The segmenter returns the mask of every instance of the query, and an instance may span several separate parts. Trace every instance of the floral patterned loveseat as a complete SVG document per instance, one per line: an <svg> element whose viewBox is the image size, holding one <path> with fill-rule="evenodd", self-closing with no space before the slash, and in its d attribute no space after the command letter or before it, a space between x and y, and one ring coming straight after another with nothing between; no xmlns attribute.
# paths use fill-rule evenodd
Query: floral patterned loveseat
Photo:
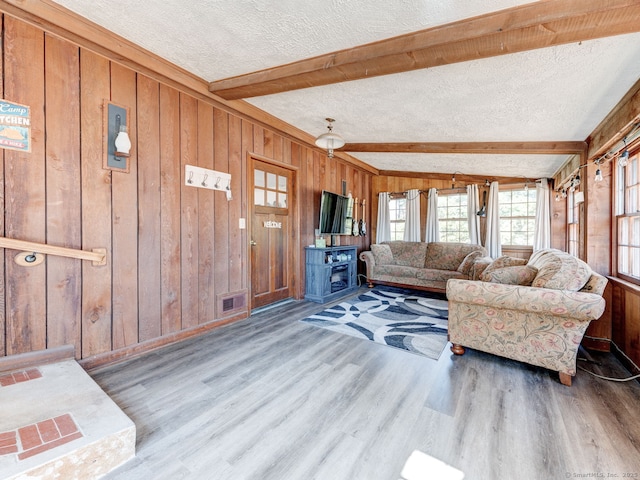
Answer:
<svg viewBox="0 0 640 480"><path fill-rule="evenodd" d="M591 321L598 319L604 311L605 301L602 296L607 282L606 278L592 271L587 264L560 250L547 249L534 253L526 265L505 264L504 258L494 260L500 265L493 269L491 264L480 276L480 281L453 279L448 282L446 290L449 306L448 330L453 352L460 355L464 353L464 346L560 372L560 382L569 386L576 371L577 352L585 331Z"/></svg>
<svg viewBox="0 0 640 480"><path fill-rule="evenodd" d="M487 253L486 249L480 245L474 245L466 243L389 241L370 245L371 251L362 251L359 258L365 262L367 280L370 288L375 284L383 284L409 287L418 289L445 292L446 281L452 278L467 279L476 278L474 266L477 260L486 257Z"/></svg>

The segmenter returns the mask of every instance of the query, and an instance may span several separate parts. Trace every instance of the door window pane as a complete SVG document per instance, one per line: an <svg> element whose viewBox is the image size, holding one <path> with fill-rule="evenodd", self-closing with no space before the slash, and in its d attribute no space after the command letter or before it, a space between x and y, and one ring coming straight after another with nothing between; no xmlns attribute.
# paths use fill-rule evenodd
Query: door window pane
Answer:
<svg viewBox="0 0 640 480"><path fill-rule="evenodd" d="M287 177L282 176L278 176L278 186L277 190L281 191L282 192L286 192L287 190Z"/></svg>
<svg viewBox="0 0 640 480"><path fill-rule="evenodd" d="M276 178L277 178L276 174L267 172L267 188L272 190L276 190Z"/></svg>
<svg viewBox="0 0 640 480"><path fill-rule="evenodd" d="M254 173L254 183L255 187L265 187L265 172L261 170L255 168Z"/></svg>

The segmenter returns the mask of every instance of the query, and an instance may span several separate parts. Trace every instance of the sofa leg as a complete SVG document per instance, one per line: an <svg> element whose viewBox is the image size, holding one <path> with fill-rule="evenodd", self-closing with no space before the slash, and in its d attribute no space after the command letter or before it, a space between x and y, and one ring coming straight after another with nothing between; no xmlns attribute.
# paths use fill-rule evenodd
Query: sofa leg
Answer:
<svg viewBox="0 0 640 480"><path fill-rule="evenodd" d="M457 355L463 355L465 352L465 348L461 345L453 343L450 349L451 349L452 352Z"/></svg>
<svg viewBox="0 0 640 480"><path fill-rule="evenodd" d="M566 386L571 386L572 384L572 376L568 374L563 372L559 372L559 377L561 384L565 385Z"/></svg>
<svg viewBox="0 0 640 480"><path fill-rule="evenodd" d="M372 288L374 287L374 283L370 281L368 283L368 288Z"/></svg>

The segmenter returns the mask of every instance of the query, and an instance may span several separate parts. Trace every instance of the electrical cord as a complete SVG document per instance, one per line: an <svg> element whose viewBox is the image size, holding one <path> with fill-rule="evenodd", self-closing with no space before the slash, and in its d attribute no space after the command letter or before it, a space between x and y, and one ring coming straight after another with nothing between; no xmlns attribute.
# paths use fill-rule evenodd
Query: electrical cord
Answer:
<svg viewBox="0 0 640 480"><path fill-rule="evenodd" d="M617 382L625 382L640 378L640 374L634 375L624 378L610 377L598 374L579 365L577 365L577 368L584 371L589 374L597 378L610 381ZM598 366L602 366L602 364L594 359L590 354L583 346L579 346L579 350L581 354L578 358L578 360L594 364Z"/></svg>
<svg viewBox="0 0 640 480"><path fill-rule="evenodd" d="M578 369L579 369L586 372L595 377L606 380L616 382L625 382L633 380L640 378L640 374L635 375L630 377L622 378L617 378L609 377L597 374L585 368L578 365Z"/></svg>

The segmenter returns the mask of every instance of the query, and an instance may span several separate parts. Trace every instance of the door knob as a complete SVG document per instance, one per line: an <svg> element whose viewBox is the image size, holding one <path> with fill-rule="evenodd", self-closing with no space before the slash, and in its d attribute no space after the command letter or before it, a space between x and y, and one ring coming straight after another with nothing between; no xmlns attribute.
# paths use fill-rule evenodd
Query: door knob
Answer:
<svg viewBox="0 0 640 480"><path fill-rule="evenodd" d="M251 246L255 246L258 244L253 240L251 240L250 243Z"/></svg>

